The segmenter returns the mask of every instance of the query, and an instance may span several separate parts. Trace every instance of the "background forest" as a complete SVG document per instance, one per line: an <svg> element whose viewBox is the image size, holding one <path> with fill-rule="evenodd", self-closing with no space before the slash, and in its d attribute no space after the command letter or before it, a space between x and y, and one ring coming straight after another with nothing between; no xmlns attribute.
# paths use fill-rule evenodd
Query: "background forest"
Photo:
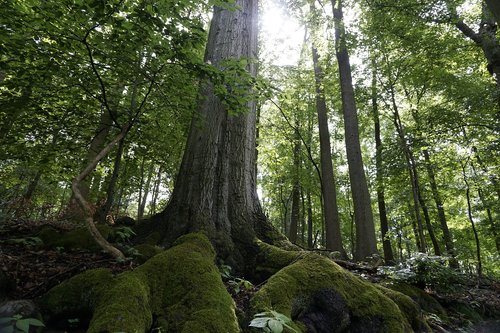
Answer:
<svg viewBox="0 0 500 333"><path fill-rule="evenodd" d="M368 210L373 214L378 250L387 262L403 262L419 253L448 256L465 272L500 276L500 179L500 46L495 18L483 1L437 0L410 1L374 0L342 2L343 12L326 1L267 1L261 2L262 26L258 80L253 82L258 92L258 190L264 211L272 223L294 243L305 248L330 248L327 240L324 211L332 205L325 198L323 147L321 123L328 128L334 190L341 237L347 257L353 257L360 242L354 215L353 179L349 174L349 135L345 131L345 79L340 65L346 53L350 59L361 155L370 197ZM199 81L209 77L229 109L237 113L249 85L242 63L227 63L222 71L203 61L211 5L227 5L227 1L72 0L57 1L1 1L0 27L0 221L39 220L78 221L80 214L69 185L106 145L122 133L117 144L80 186L81 193L93 205L96 220L109 222L123 215L139 219L163 210L172 192L197 99ZM322 106L325 118L317 119Z"/></svg>

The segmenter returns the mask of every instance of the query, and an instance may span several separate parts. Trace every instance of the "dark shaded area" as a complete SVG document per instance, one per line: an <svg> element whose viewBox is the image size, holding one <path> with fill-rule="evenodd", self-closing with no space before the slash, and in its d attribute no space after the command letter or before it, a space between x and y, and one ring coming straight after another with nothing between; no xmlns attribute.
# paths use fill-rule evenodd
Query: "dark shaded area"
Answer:
<svg viewBox="0 0 500 333"><path fill-rule="evenodd" d="M292 306L292 319L302 322L307 327L307 333L336 333L345 332L351 323L351 318L348 306L343 297L336 291L332 289L322 289L313 294L302 297L296 299Z"/></svg>

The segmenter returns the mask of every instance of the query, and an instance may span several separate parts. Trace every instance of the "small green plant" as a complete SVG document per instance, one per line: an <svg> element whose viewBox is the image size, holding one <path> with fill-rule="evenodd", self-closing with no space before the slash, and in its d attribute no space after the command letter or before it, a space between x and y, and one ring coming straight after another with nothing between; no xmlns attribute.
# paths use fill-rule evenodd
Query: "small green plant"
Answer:
<svg viewBox="0 0 500 333"><path fill-rule="evenodd" d="M267 333L282 333L285 327L292 332L298 333L298 331L293 328L289 325L292 321L289 317L273 310L268 310L268 311L256 314L253 319L248 326L259 329Z"/></svg>
<svg viewBox="0 0 500 333"><path fill-rule="evenodd" d="M230 280L229 279L228 283L234 291L237 294L241 292L241 290L250 290L254 287L252 283L249 281L244 279L238 278L234 278L236 279Z"/></svg>
<svg viewBox="0 0 500 333"><path fill-rule="evenodd" d="M130 227L123 226L121 227L116 228L115 233L116 237L119 242L124 242L126 241L136 234Z"/></svg>
<svg viewBox="0 0 500 333"><path fill-rule="evenodd" d="M233 290L236 294L240 293L243 290L250 290L254 287L252 283L249 281L241 278L237 278L232 275L231 273L232 269L231 266L225 265L221 265L219 268L220 273L222 278L227 281L227 283Z"/></svg>
<svg viewBox="0 0 500 333"><path fill-rule="evenodd" d="M24 318L20 315L15 315L11 317L0 318L0 328L2 333L16 333L21 332L28 333L31 326L42 327L46 326L39 320L34 318Z"/></svg>

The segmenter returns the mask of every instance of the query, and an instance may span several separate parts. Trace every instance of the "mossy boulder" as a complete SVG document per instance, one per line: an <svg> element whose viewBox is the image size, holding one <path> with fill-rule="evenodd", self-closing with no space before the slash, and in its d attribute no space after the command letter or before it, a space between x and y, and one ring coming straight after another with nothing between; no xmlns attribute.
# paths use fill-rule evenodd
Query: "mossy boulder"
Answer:
<svg viewBox="0 0 500 333"><path fill-rule="evenodd" d="M402 309L378 288L346 271L329 259L315 254L308 254L301 259L284 268L270 278L266 284L255 294L252 300L252 308L255 313L273 309L305 325L308 332L411 332L412 328L407 318L403 313L406 309Z"/></svg>
<svg viewBox="0 0 500 333"><path fill-rule="evenodd" d="M223 284L218 270L214 263L215 251L206 236L197 233L181 236L171 248L158 254L133 271L112 277L108 271L99 270L83 273L50 290L40 302L43 312L55 317L75 310L88 311L91 317L88 332L144 332L149 330L153 324L153 318L157 318L157 326L167 333L239 332L234 303ZM66 293L70 296L65 298Z"/></svg>
<svg viewBox="0 0 500 333"><path fill-rule="evenodd" d="M415 332L432 332L432 330L429 326L425 320L421 309L419 305L408 296L401 293L384 287L379 285L375 285L382 293L388 297L397 304L399 308Z"/></svg>
<svg viewBox="0 0 500 333"><path fill-rule="evenodd" d="M253 271L254 278L258 281L264 281L283 268L300 259L309 252L303 251L291 251L280 248L261 241L256 241L259 248L259 252L256 259L256 265L254 273Z"/></svg>
<svg viewBox="0 0 500 333"><path fill-rule="evenodd" d="M392 282L385 283L385 287L390 289L401 293L408 296L419 305L421 309L425 311L436 315L446 322L448 319L447 312L439 302L434 298L423 290L419 288L403 282L395 281L390 281Z"/></svg>
<svg viewBox="0 0 500 333"><path fill-rule="evenodd" d="M85 249L93 251L98 251L102 248L97 244L87 228L80 228L66 233L62 233L51 227L44 227L37 235L43 242L46 247L51 248L56 248L61 247L69 250L78 249ZM113 232L112 228L106 225L98 225L97 228L101 234L105 239L109 239Z"/></svg>
<svg viewBox="0 0 500 333"><path fill-rule="evenodd" d="M143 263L145 262L156 255L162 252L163 250L161 247L149 244L141 244L134 246L134 248L137 252L139 254L138 258L138 262Z"/></svg>

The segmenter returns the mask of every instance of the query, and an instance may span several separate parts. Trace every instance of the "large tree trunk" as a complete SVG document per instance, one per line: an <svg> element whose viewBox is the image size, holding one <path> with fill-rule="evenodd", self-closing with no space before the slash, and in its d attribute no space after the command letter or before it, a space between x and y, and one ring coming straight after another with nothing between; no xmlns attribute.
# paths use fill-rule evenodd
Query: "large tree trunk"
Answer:
<svg viewBox="0 0 500 333"><path fill-rule="evenodd" d="M336 53L339 69L341 90L342 94L346 148L353 202L356 231L356 245L354 253L354 259L361 260L378 252L376 244L375 229L373 219L373 214L371 208L371 200L366 179L362 157L359 136L357 109L355 100L349 56L346 43L346 34L343 21L342 1L338 0L338 8L335 8L335 0L332 0L332 3L335 26Z"/></svg>
<svg viewBox="0 0 500 333"><path fill-rule="evenodd" d="M229 113L219 98L215 96L213 84L207 83L200 87L201 98L193 118L183 159L170 202L164 211L149 222L160 221L164 224L162 245L171 246L178 236L194 231L203 231L211 239L217 250L219 258L237 270L244 269L245 257L255 250L252 245L256 236L266 240L269 236L270 230L274 231L264 216L257 196L255 175L256 141L256 105L254 101L248 102L248 112L234 115ZM215 7L209 34L205 57L205 62L221 68L225 59L255 59L257 51L258 0L239 0L235 2L238 10L231 11ZM250 62L247 69L254 76L256 72L256 63Z"/></svg>
<svg viewBox="0 0 500 333"><path fill-rule="evenodd" d="M322 71L319 64L319 54L313 45L312 50L315 76L316 90L316 106L318 117L318 122L320 142L321 178L321 187L323 198L323 203L326 239L326 249L334 251L339 251L342 257L346 258L347 256L342 243L340 228L340 219L338 209L336 187L332 161L331 150L330 137L328 129L328 120L326 103L322 86Z"/></svg>

